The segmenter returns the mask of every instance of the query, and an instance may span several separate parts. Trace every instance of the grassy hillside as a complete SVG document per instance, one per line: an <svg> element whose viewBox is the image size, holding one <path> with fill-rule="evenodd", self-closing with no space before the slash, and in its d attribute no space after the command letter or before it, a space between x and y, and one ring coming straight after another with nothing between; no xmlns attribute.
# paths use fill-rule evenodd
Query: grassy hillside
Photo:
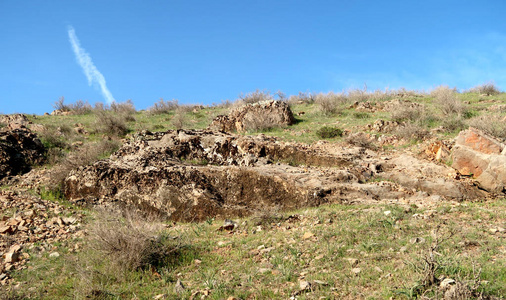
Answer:
<svg viewBox="0 0 506 300"><path fill-rule="evenodd" d="M373 205L328 204L298 211L281 212L269 207L248 218L236 218L231 222L211 218L201 223L169 223L151 215L75 206L65 200L58 189L61 181L71 169L106 157L125 140L144 130L163 131L170 129L205 129L217 115L227 114L233 107L275 97L259 91L244 96L235 103L225 103L210 107L178 105L176 101L160 101L147 111L136 111L131 102L116 104L112 107L92 107L84 103L58 104L59 110L71 112L67 115L29 116L30 121L45 127L38 133L47 149L47 163L37 169L57 170L51 179L30 192L83 215L84 233L69 240L48 245L39 244L24 250L30 258L26 268L10 272L14 282L4 288L0 299L40 298L45 299L364 299L440 299L453 293L454 299L502 299L506 293L506 250L505 246L506 202L502 197L474 202L433 201L417 205L380 203ZM468 126L477 127L501 139L506 139L506 95L485 84L463 94L442 86L429 93L407 91L371 92L356 90L340 94L302 94L281 100L289 102L297 123L288 127L253 130L241 134L265 134L289 142L313 143L323 140L333 143L359 145L381 151L405 151L420 152L420 144L427 140L450 140ZM391 131L379 132L371 127L378 120L396 123ZM323 127L340 129L334 138L324 138ZM11 211L2 211L0 215L10 217L16 214ZM3 190L17 190L16 186L3 186ZM391 137L393 142L381 143ZM363 139L355 133L365 133Z"/></svg>

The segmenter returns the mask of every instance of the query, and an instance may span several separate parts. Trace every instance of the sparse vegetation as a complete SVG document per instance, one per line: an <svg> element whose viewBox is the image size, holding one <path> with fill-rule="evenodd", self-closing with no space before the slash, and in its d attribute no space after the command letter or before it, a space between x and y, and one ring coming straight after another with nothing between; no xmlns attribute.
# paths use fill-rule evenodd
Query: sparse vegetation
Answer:
<svg viewBox="0 0 506 300"><path fill-rule="evenodd" d="M506 293L504 233L497 228L504 229L506 201L496 198L454 202L441 199L429 204L423 201L409 204L394 198L395 205L385 201L363 204L322 203L317 207L282 212L276 207L265 207L249 217L234 218L234 230L222 229L224 215L199 223L170 222L107 203L113 210L93 210L87 207L74 209L84 216L84 234L66 242L50 242L22 250L31 258L26 267L8 272L18 286L8 286L0 299L85 299L149 299L156 297L171 299L227 299L232 296L238 299L317 299L321 298L342 299L443 299L449 291L463 299L502 299ZM248 133L275 136L284 141L312 143L338 151L347 144L366 149L353 148L361 155L369 155L367 149L389 152L407 150L418 153L423 152L420 141L451 140L463 129L473 126L506 141L505 110L488 110L489 106L506 104L506 96L493 84L484 84L462 93L445 86L437 87L430 95L406 90L369 92L366 87L339 93L302 93L292 96L258 90L240 97L234 106L277 98L288 102L297 119L295 125L279 128L273 126L269 114L253 119ZM166 101L162 99L147 111L137 112L131 101L93 107L80 100L67 105L62 97L55 103L54 108L73 114L56 116L28 116L33 123L45 126L37 133L47 150L46 168L51 177L51 183L31 190L43 199L68 204L60 188L62 181L73 169L91 164L111 154L132 131L188 128L205 129L214 115L227 113L230 101L211 107L196 107L180 105L177 100ZM281 164L302 174L321 167L290 158L269 161L269 168ZM357 182L371 184L371 193L378 186L391 184L395 190L395 180L383 178L380 172ZM398 122L391 131L376 131L367 126L378 120ZM380 102L402 98L406 104L384 111ZM206 168L208 160L191 159L185 161L185 168ZM356 108L356 103L371 104L364 112ZM0 215L12 217L20 214L16 209ZM439 166L451 165L451 159L446 159ZM56 258L48 255L53 251L60 253ZM87 130L86 134L77 132L76 128ZM483 95L494 95L493 101ZM328 172L323 166L318 172ZM51 251L38 252L45 247ZM410 193L424 193L414 189Z"/></svg>

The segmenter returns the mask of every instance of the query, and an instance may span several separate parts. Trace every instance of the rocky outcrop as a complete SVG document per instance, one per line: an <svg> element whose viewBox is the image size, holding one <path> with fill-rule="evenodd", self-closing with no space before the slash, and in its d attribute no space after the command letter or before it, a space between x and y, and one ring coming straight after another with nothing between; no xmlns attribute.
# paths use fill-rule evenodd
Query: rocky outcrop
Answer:
<svg viewBox="0 0 506 300"><path fill-rule="evenodd" d="M453 162L452 167L459 171L462 175L474 177L485 190L493 192L506 192L506 160L505 145L495 138L475 128L470 128L467 130L460 132L456 139L456 143L453 149L452 154Z"/></svg>
<svg viewBox="0 0 506 300"><path fill-rule="evenodd" d="M66 197L74 202L88 202L93 203L116 202L156 211L174 220L198 221L213 217L245 216L259 210L272 209L294 209L329 202L352 203L372 201L396 201L438 195L440 199L461 200L484 196L477 188L467 181L461 182L447 176L453 169L417 159L409 155L394 157L380 157L376 152L359 147L348 147L325 143L320 143L310 146L302 144L283 143L271 137L232 135L221 132L180 130L157 133L144 132L126 143L108 159L73 170L65 180L63 188ZM376 181L375 178L383 178L389 181Z"/></svg>
<svg viewBox="0 0 506 300"><path fill-rule="evenodd" d="M245 132L251 130L255 130L292 125L295 121L293 114L289 106L286 102L271 100L251 104L247 104L234 110L227 116L220 115L214 119L208 128L211 130L216 130L228 132Z"/></svg>
<svg viewBox="0 0 506 300"><path fill-rule="evenodd" d="M0 179L6 177L24 173L29 171L33 165L39 164L43 162L45 149L40 140L29 130L25 128L13 129L15 130L0 131Z"/></svg>
<svg viewBox="0 0 506 300"><path fill-rule="evenodd" d="M170 131L165 133L146 134L135 138L128 142L109 159L76 170L65 180L64 189L66 197L72 200L90 197L116 199L132 204L149 207L166 214L175 220L203 220L210 216L225 215L243 215L260 208L279 206L283 208L295 208L320 204L319 188L316 184L313 189L305 184L299 184L283 170L272 164L278 161L285 161L292 164L316 164L342 166L348 163L346 158L327 155L318 155L311 150L277 142L272 138L261 136L256 137L236 136L210 131ZM257 165L262 167L248 168Z"/></svg>

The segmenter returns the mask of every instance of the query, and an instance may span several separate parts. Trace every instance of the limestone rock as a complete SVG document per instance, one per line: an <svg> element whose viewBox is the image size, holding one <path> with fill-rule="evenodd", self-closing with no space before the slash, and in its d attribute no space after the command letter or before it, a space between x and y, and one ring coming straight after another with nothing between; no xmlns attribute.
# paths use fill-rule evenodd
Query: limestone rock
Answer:
<svg viewBox="0 0 506 300"><path fill-rule="evenodd" d="M238 132L245 132L249 130L255 130L265 128L284 126L292 125L295 121L293 114L289 106L286 102L271 100L251 104L247 104L232 111L229 116L219 116L214 119L208 128L214 130L229 132L237 131Z"/></svg>

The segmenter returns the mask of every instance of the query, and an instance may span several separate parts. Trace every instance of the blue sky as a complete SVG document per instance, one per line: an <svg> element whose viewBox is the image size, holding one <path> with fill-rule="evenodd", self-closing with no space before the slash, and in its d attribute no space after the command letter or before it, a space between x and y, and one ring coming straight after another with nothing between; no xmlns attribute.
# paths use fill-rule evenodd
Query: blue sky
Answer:
<svg viewBox="0 0 506 300"><path fill-rule="evenodd" d="M103 90L96 81L89 82L77 59L69 37L69 30L73 28L78 42L105 80L107 89L117 102L132 99L137 109L145 109L160 99L179 99L180 103L195 104L211 104L259 89L274 92L280 90L289 95L304 92L318 92L339 91L367 86L369 90L402 87L419 90L428 90L442 84L464 89L493 80L500 89L506 89L506 24L504 17L506 1L417 1L413 0L391 1L219 1L148 1L110 0L64 1L0 0L0 113L41 113L52 111L52 104L62 96L70 103L80 99L93 103L106 101Z"/></svg>

